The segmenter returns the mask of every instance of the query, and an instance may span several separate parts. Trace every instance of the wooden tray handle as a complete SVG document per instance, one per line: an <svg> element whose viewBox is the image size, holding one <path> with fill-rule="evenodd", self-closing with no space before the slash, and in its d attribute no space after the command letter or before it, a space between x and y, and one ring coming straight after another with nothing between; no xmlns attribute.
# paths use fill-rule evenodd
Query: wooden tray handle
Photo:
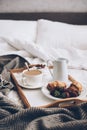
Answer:
<svg viewBox="0 0 87 130"><path fill-rule="evenodd" d="M84 100L79 99L75 98L66 98L68 99L64 99L55 101L54 102L43 106L38 106L41 108L47 108L56 107L65 108L77 105L84 102L87 102L87 100L84 99Z"/></svg>

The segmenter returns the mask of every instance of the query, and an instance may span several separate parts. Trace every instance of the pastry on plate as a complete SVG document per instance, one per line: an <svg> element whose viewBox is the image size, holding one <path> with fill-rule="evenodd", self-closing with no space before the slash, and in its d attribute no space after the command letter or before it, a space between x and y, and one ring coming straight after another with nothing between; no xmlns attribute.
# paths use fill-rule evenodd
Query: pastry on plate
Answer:
<svg viewBox="0 0 87 130"><path fill-rule="evenodd" d="M61 88L66 88L66 86L67 86L65 82L55 81L49 83L48 82L47 89L51 91L52 90L56 88L63 87Z"/></svg>
<svg viewBox="0 0 87 130"><path fill-rule="evenodd" d="M58 81L54 81L47 84L47 89L49 90L50 94L51 95L58 98L66 98L75 97L79 96L82 90L82 86L81 83L80 83L73 78L73 77L69 75L69 77L68 77L71 82L68 86L65 82Z"/></svg>

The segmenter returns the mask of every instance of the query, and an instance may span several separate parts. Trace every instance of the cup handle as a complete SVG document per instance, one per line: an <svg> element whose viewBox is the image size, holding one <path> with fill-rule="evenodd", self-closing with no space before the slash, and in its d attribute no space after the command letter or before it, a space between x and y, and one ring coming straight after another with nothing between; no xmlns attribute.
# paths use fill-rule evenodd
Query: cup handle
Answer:
<svg viewBox="0 0 87 130"><path fill-rule="evenodd" d="M50 68L49 69L50 63L51 62L53 62L51 60L47 60L47 66L52 77L53 77L53 74Z"/></svg>

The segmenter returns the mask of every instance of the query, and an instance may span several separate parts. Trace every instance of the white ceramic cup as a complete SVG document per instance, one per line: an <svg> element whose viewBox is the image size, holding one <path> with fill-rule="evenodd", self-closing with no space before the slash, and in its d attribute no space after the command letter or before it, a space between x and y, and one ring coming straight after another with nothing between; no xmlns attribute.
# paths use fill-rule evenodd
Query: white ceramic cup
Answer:
<svg viewBox="0 0 87 130"><path fill-rule="evenodd" d="M57 80L65 82L68 82L68 67L67 66L68 60L64 58L59 58L51 63L53 63L53 74L49 68L51 74L53 78L53 80ZM49 64L49 60L48 63L46 64Z"/></svg>
<svg viewBox="0 0 87 130"><path fill-rule="evenodd" d="M24 70L22 76L22 78L23 84L28 86L28 85L33 87L34 85L34 87L37 86L41 85L42 83L42 79L43 75L42 71L38 70L33 70L27 71L29 70Z"/></svg>

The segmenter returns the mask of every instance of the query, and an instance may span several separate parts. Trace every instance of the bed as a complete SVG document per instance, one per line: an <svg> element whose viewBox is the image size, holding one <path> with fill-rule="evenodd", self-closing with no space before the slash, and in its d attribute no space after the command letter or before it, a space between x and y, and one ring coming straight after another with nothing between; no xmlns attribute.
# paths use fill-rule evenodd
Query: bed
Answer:
<svg viewBox="0 0 87 130"><path fill-rule="evenodd" d="M16 65L16 67L22 67L24 66L23 62L26 61L30 64L46 64L49 59L51 60L55 60L55 59L60 57L67 58L69 61L68 67L70 67L69 72L75 79L79 81L83 84L87 85L87 49L87 13L0 13L0 57L1 57L0 61L2 66L7 65L7 61L11 62L10 61L17 57L16 62L14 61ZM86 116L87 118L86 107L87 109L87 104L85 103L69 108L61 108L63 109L57 108L40 108L36 107L36 101L31 100L32 105L33 104L30 108L26 109L21 105L21 102L18 96L14 91L15 90L11 90L7 95L3 95L2 91L0 94L0 104L1 108L0 111L1 117L0 124L0 128L5 130L10 129L14 130L23 129L29 130L34 129L34 130L49 129L56 129L62 129L66 130L69 129L73 129L73 128L77 130L82 129L87 129L86 123L87 121ZM6 76L10 75L8 74L4 67L0 70L6 73L5 77ZM44 96L41 96L47 99L47 103L49 103L53 101L49 99ZM41 99L39 105L43 104ZM85 92L85 97L82 99L86 99L86 94ZM38 100L38 97L35 99ZM14 68L13 65L12 68Z"/></svg>

